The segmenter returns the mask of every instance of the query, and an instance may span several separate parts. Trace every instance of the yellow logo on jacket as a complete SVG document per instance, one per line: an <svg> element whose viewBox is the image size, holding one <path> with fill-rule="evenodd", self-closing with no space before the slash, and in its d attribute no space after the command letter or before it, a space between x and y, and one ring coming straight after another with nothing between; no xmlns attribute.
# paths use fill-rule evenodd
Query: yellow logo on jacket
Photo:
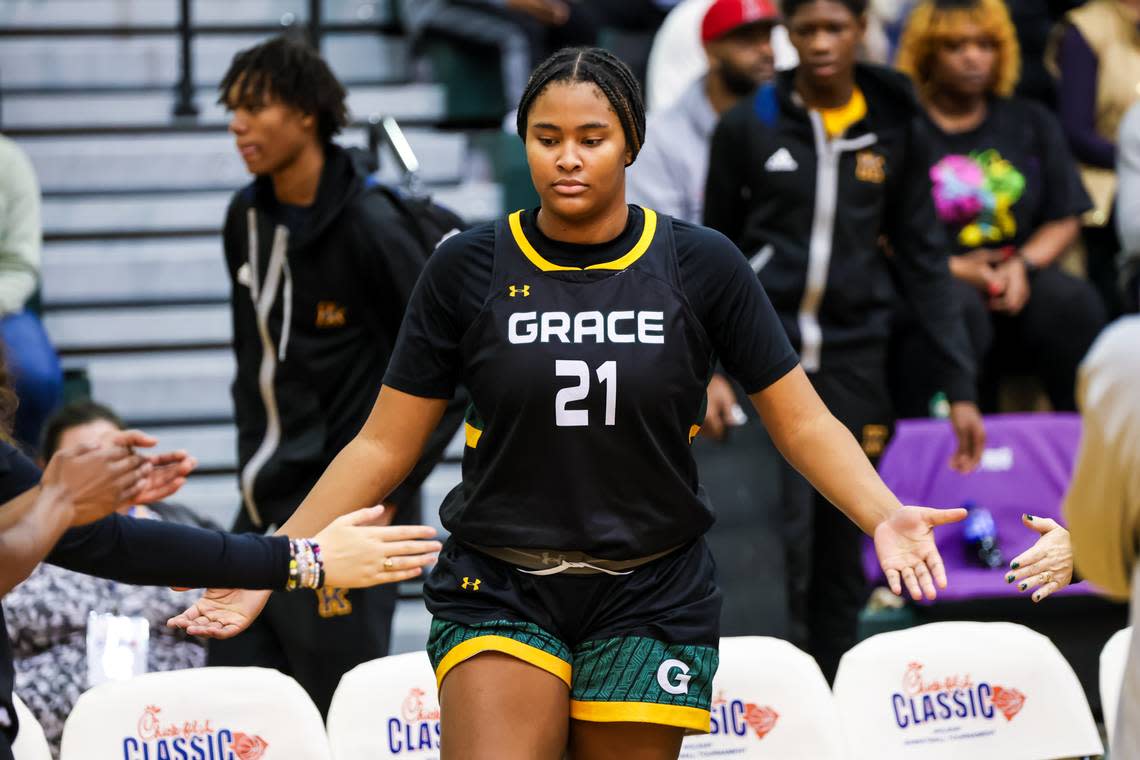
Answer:
<svg viewBox="0 0 1140 760"><path fill-rule="evenodd" d="M345 326L346 322L346 307L340 305L333 301L322 301L317 304L316 321L317 328L332 328Z"/></svg>
<svg viewBox="0 0 1140 760"><path fill-rule="evenodd" d="M329 618L348 615L353 611L352 604L348 597L348 589L342 588L325 587L315 591L318 603L318 613L321 618Z"/></svg>
<svg viewBox="0 0 1140 760"><path fill-rule="evenodd" d="M462 581L461 588L465 590L469 590L478 591L482 580L477 578L473 580L465 576Z"/></svg>
<svg viewBox="0 0 1140 760"><path fill-rule="evenodd" d="M856 178L862 181L877 184L882 184L886 181L885 164L885 157L868 149L856 153Z"/></svg>
<svg viewBox="0 0 1140 760"><path fill-rule="evenodd" d="M529 297L530 293L530 284L520 286L512 285L509 286L509 295L513 298L518 296Z"/></svg>

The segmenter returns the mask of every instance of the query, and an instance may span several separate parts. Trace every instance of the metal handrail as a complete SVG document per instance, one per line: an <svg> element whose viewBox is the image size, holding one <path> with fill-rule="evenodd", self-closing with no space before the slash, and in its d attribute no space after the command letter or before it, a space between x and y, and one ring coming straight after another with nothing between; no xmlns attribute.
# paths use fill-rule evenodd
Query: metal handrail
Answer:
<svg viewBox="0 0 1140 760"><path fill-rule="evenodd" d="M294 30L299 27L291 13L282 18L280 27L269 25L245 25L221 27L217 25L193 26L191 0L179 0L179 18L177 28L180 52L180 71L173 114L180 117L197 117L198 110L194 100L194 68L192 44L194 35L219 31L232 32L236 30L248 32L264 31L271 32L276 29ZM308 18L304 25L304 34L313 48L319 51L325 34L331 31L366 31L373 30L381 33L392 30L392 24L361 24L325 23L323 19L323 0L308 0Z"/></svg>

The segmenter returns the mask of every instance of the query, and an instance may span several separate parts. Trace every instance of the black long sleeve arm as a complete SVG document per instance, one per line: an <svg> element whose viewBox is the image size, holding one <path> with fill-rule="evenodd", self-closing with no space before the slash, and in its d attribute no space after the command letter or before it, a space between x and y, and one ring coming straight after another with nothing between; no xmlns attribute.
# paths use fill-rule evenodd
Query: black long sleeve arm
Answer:
<svg viewBox="0 0 1140 760"><path fill-rule="evenodd" d="M115 514L106 518L66 532L44 561L67 569L130 584L283 590L287 582L289 558L288 538L249 534L235 534L154 520L138 519Z"/></svg>

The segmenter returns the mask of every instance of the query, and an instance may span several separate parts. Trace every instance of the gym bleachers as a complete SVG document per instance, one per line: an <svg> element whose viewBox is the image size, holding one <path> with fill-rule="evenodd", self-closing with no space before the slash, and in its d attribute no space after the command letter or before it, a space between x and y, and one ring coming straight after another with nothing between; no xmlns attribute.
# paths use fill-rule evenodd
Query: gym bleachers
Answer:
<svg viewBox="0 0 1140 760"><path fill-rule="evenodd" d="M93 396L161 438L163 448L187 448L202 464L177 499L227 526L239 507L233 413L229 392L235 364L230 350L229 287L223 263L220 233L230 194L250 180L226 130L226 113L216 102L216 86L235 52L290 27L299 33L308 29L311 0L192 0L192 79L197 117L175 116L176 88L180 78L179 0L6 0L0 4L0 130L20 144L32 159L42 188L44 233L42 303L45 324L68 369L87 373ZM439 84L412 81L408 47L387 0L323 0L317 4L322 28L321 51L348 89L353 124L338 139L342 144L367 147L370 123L381 116L397 118L419 160L422 188L472 222L490 219L503 212L503 191L495 176L493 143L480 129L447 129L445 89ZM421 603L411 598L397 612L394 652L421 647L426 625ZM441 465L425 487L425 515L434 521L441 498L459 478L457 463ZM380 178L393 183L401 179L394 156L382 149Z"/></svg>

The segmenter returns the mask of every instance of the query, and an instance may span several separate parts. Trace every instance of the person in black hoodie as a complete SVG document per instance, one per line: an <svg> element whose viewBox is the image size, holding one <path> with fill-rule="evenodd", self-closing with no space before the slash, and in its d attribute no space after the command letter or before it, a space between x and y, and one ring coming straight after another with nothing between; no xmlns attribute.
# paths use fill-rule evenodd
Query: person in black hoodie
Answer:
<svg viewBox="0 0 1140 760"><path fill-rule="evenodd" d="M881 454L892 428L893 417L885 379L889 323L898 290L913 307L927 339L952 371L945 381L959 447L951 465L965 472L979 461L985 434L975 402L974 368L961 320L951 293L947 243L932 206L922 144L911 127L919 109L908 81L899 73L854 62L865 23L866 0L786 0L783 6L791 40L799 52L800 67L783 73L725 114L712 137L704 223L728 235L751 260L817 391L832 412L852 431L872 460ZM858 530L842 518L790 468L784 468L793 636L807 646L830 681L844 652L854 644L857 614L866 596Z"/></svg>
<svg viewBox="0 0 1140 760"><path fill-rule="evenodd" d="M233 387L243 508L233 530L271 532L287 520L335 456L360 429L379 390L408 298L424 263L423 247L407 218L332 139L348 121L344 89L319 55L305 44L280 37L237 54L221 84L219 101L232 113L230 125L239 153L256 180L233 197L224 223L224 249L232 286L233 340L238 369ZM210 646L210 665L257 665L277 668L297 679L325 714L341 675L359 663L386 655L398 589L390 585L351 593L335 589L312 595L276 595L259 624L237 639ZM460 423L456 414L442 423L419 465L389 499L387 513L405 524L419 520L417 490Z"/></svg>

